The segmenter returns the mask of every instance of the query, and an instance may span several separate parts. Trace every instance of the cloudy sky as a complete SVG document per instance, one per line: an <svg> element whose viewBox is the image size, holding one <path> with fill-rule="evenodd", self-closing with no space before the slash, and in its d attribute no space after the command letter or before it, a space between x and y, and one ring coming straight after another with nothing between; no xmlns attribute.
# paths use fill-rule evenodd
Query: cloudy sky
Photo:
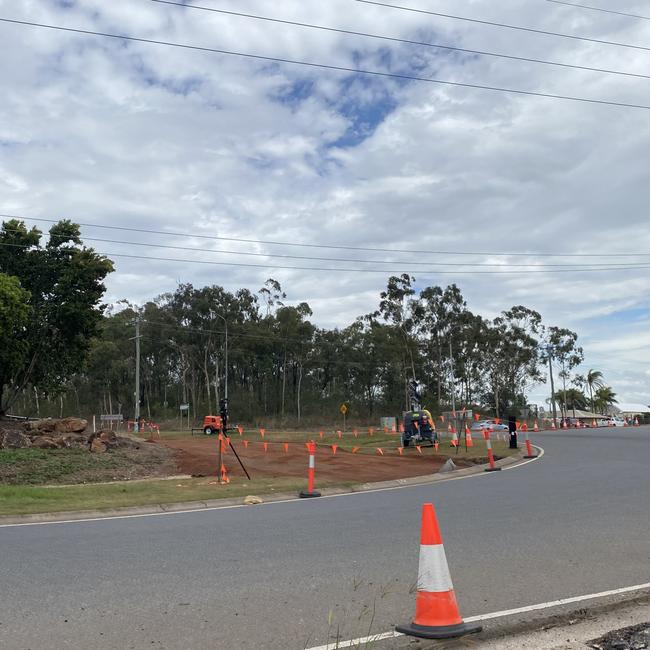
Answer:
<svg viewBox="0 0 650 650"><path fill-rule="evenodd" d="M258 289L270 275L281 281L291 300L309 302L319 325L341 325L374 308L389 273L412 272L419 288L432 284L459 283L472 309L490 317L516 303L539 309L547 323L578 330L586 353L585 367L601 368L621 400L650 404L650 268L589 272L574 265L650 265L650 233L647 210L650 187L650 110L529 96L333 70L0 22L2 98L0 105L0 210L46 228L34 219L70 218L79 222L186 234L151 234L83 227L89 245L114 257L118 271L109 279L109 301L126 298L139 303L174 288L178 281ZM148 0L0 0L0 17L236 52L400 75L650 106L650 29L650 21L539 0L393 0L402 6L640 46L636 49L492 26L352 0L195 0L190 4L390 37L629 73L622 75L514 60L263 21ZM619 0L616 11L650 15L646 1ZM277 245L258 241L344 246L350 250ZM189 248L184 250L137 246L135 242ZM429 254L354 249L429 250ZM259 265L267 267L203 264L199 261ZM588 4L612 8L612 2L592 0ZM288 266L346 270L289 270ZM206 237L258 240L243 243Z"/></svg>

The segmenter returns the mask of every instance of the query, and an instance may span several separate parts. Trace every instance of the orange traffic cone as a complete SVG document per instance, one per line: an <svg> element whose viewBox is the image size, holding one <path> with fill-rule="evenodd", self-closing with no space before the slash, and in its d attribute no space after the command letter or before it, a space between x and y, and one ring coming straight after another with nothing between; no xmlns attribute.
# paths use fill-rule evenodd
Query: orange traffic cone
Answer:
<svg viewBox="0 0 650 650"><path fill-rule="evenodd" d="M396 626L396 631L412 636L429 639L442 639L459 637L471 633L481 632L481 625L471 625L464 623L460 615L447 562L443 544L433 504L429 503L423 505L415 616L412 623Z"/></svg>
<svg viewBox="0 0 650 650"><path fill-rule="evenodd" d="M466 424L465 426L465 433L466 447L473 447L473 442L471 432L468 426Z"/></svg>
<svg viewBox="0 0 650 650"><path fill-rule="evenodd" d="M557 427L556 426L555 419L552 419L551 422L551 428L552 430L556 430Z"/></svg>
<svg viewBox="0 0 650 650"><path fill-rule="evenodd" d="M538 432L539 430L538 422L535 418L533 430L534 432Z"/></svg>
<svg viewBox="0 0 650 650"><path fill-rule="evenodd" d="M634 426L640 426L640 424L638 419L639 418L635 416L634 421Z"/></svg>

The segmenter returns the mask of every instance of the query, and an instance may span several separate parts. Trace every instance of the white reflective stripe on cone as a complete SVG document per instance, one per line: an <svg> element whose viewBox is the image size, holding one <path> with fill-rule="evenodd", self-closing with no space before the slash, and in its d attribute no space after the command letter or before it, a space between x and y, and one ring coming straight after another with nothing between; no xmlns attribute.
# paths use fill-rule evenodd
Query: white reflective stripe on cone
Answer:
<svg viewBox="0 0 650 650"><path fill-rule="evenodd" d="M443 545L440 544L436 545L420 545L419 568L417 586L417 591L434 592L444 592L453 590L453 586Z"/></svg>
<svg viewBox="0 0 650 650"><path fill-rule="evenodd" d="M315 459L314 455L310 455L309 458L309 463L308 467L312 469L315 468Z"/></svg>
<svg viewBox="0 0 650 650"><path fill-rule="evenodd" d="M488 439L486 439L486 445L488 450L491 450L492 448L491 441L488 437Z"/></svg>

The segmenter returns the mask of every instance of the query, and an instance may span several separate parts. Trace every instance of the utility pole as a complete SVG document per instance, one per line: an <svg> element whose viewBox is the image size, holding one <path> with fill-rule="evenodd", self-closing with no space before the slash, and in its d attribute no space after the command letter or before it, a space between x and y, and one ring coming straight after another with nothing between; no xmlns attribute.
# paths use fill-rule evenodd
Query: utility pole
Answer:
<svg viewBox="0 0 650 650"><path fill-rule="evenodd" d="M549 368L550 379L551 389L551 403L553 415L553 422L557 427L557 411L555 399L554 383L552 365L552 356L553 350L552 346L548 345L547 348Z"/></svg>
<svg viewBox="0 0 650 650"><path fill-rule="evenodd" d="M449 350L451 369L451 389L452 407L452 411L454 414L456 410L455 397L455 373L453 353L451 339L449 345Z"/></svg>
<svg viewBox="0 0 650 650"><path fill-rule="evenodd" d="M226 318L220 314L215 312L214 315L224 321L225 327L225 399L228 399L228 344L228 322Z"/></svg>
<svg viewBox="0 0 650 650"><path fill-rule="evenodd" d="M134 432L139 432L140 405L140 341L141 337L140 332L140 318L138 315L135 320L135 367L135 384L134 427Z"/></svg>
<svg viewBox="0 0 650 650"><path fill-rule="evenodd" d="M229 370L228 361L228 322L224 317L225 329L225 388L225 398L228 399L228 368Z"/></svg>

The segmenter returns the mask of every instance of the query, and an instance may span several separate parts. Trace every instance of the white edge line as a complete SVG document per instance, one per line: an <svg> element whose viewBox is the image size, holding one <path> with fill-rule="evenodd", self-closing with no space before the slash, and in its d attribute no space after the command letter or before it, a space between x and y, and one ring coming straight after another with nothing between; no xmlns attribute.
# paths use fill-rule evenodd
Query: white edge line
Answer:
<svg viewBox="0 0 650 650"><path fill-rule="evenodd" d="M602 598L646 589L650 589L650 583L635 585L602 592L560 599L553 601L480 615L465 618L464 621L468 623L488 620L510 616L523 613L551 608L598 598ZM306 650L332 650L336 648L348 648L356 645L360 645L403 636L404 634L394 631L378 634L345 641L334 642L330 644L313 647Z"/></svg>
<svg viewBox="0 0 650 650"><path fill-rule="evenodd" d="M252 506L244 504L239 504L224 506L216 506L205 508L194 508L183 510L177 510L137 514L120 515L62 520L0 524L0 529L5 528L25 527L49 525L76 524L127 519L131 519L197 513L204 513L212 511L266 506L289 503L304 503L311 501L296 498L266 502ZM324 499L355 496L380 492L422 487L434 484L496 475L499 473L485 473L481 472L464 476L450 477L437 482L408 485L403 485L330 495L322 495L319 500ZM533 445L540 452L536 457L501 469L504 471L518 468L540 459L544 454L543 448Z"/></svg>

